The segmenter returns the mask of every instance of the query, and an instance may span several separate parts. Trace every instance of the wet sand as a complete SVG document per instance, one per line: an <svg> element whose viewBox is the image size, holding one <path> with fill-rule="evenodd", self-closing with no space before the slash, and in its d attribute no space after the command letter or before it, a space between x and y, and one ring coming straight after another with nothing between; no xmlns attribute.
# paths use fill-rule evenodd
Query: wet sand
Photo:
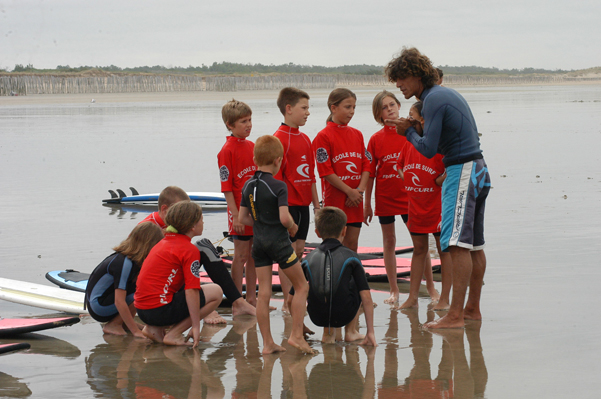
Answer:
<svg viewBox="0 0 601 399"><path fill-rule="evenodd" d="M478 88L462 89L476 117L493 187L487 206L486 234L488 266L482 300L483 322L467 324L465 330L434 333L420 329L420 325L440 315L428 311L428 297L421 297L416 311L399 312L382 303L387 296L386 285L374 284L375 328L379 346L372 351L353 344L321 345L315 337L309 343L321 353L311 358L291 349L281 355L260 357L261 338L253 318L232 319L227 310L221 310L229 325L202 329L209 341L196 350L164 347L124 337L102 336L101 325L86 317L81 324L0 342L28 341L32 346L31 350L0 357L0 396L53 398L102 396L111 397L301 397L423 397L428 392L447 397L530 398L597 398L601 385L597 377L601 371L601 322L591 308L598 297L601 212L601 174L598 151L601 141L601 89L597 86L560 87ZM214 153L223 143L219 99L177 104L176 93L153 104L139 105L128 103L87 105L39 104L0 108L0 171L2 215L0 230L0 259L3 277L45 284L44 272L67 267L90 271L146 214L138 210L116 210L100 206L107 189L134 187L149 193L173 183L190 190L218 190ZM268 93L248 100L255 111L253 137L272 132L279 119ZM375 91L358 91L360 108L351 124L360 128L367 138L376 130L368 108ZM312 114L306 131L312 138L325 120L324 94L312 94ZM1 317L27 317L49 314L43 310L0 301ZM223 211L205 213L206 237L219 237L225 223ZM360 245L381 246L381 232L376 223L362 229ZM288 320L279 310L271 313L273 336L285 341ZM404 227L397 224L398 246L411 243ZM408 292L408 283L399 283L402 292ZM271 304L281 307L277 295Z"/></svg>

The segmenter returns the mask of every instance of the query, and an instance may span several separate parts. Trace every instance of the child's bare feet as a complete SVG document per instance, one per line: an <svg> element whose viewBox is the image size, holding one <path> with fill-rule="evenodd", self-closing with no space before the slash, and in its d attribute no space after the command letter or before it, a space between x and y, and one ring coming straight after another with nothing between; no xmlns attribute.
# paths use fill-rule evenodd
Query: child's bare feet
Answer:
<svg viewBox="0 0 601 399"><path fill-rule="evenodd" d="M263 347L262 354L264 355L271 354L279 352L285 352L286 350L285 348L281 346L274 343Z"/></svg>
<svg viewBox="0 0 601 399"><path fill-rule="evenodd" d="M314 331L313 331L310 329L303 323L303 335L305 338L309 335L311 335L315 334Z"/></svg>
<svg viewBox="0 0 601 399"><path fill-rule="evenodd" d="M181 346L185 345L189 346L193 346L193 342L191 342L186 338L182 335L177 336L173 337L168 334L163 338L163 344L168 345L177 346Z"/></svg>
<svg viewBox="0 0 601 399"><path fill-rule="evenodd" d="M102 329L105 334L110 334L122 336L127 335L127 334L122 325L121 324L117 324L111 323L109 322L104 325Z"/></svg>
<svg viewBox="0 0 601 399"><path fill-rule="evenodd" d="M325 344L334 344L336 341L336 328L324 328L324 329L321 342Z"/></svg>
<svg viewBox="0 0 601 399"><path fill-rule="evenodd" d="M414 298L409 297L405 302L397 307L395 308L400 310L405 309L416 308L418 307L418 303L417 299L412 299Z"/></svg>
<svg viewBox="0 0 601 399"><path fill-rule="evenodd" d="M256 308L249 303L241 297L232 303L232 316L249 315L256 316Z"/></svg>
<svg viewBox="0 0 601 399"><path fill-rule="evenodd" d="M226 320L218 314L218 312L214 311L204 318L204 323L209 324L227 324Z"/></svg>
<svg viewBox="0 0 601 399"><path fill-rule="evenodd" d="M440 294L439 293L436 289L432 287L433 288L428 288L428 292L432 302L438 302L440 298Z"/></svg>
<svg viewBox="0 0 601 399"><path fill-rule="evenodd" d="M444 311L449 309L450 308L450 304L446 301L439 300L436 304L433 305L432 309L435 311Z"/></svg>
<svg viewBox="0 0 601 399"><path fill-rule="evenodd" d="M385 299L384 302L386 304L394 304L399 302L399 292L393 293L391 291L389 298Z"/></svg>
<svg viewBox="0 0 601 399"><path fill-rule="evenodd" d="M463 328L465 325L464 318L459 319L448 314L434 321L424 324L424 327L428 329L440 329L459 328Z"/></svg>
<svg viewBox="0 0 601 399"><path fill-rule="evenodd" d="M365 339L365 335L364 334L360 334L359 332L355 330L348 331L347 332L345 328L345 339L344 337L345 342L352 342Z"/></svg>
<svg viewBox="0 0 601 399"><path fill-rule="evenodd" d="M288 343L292 346L305 353L308 354L314 355L318 353L318 351L311 348L307 342L303 339L299 340L297 340L292 337L288 338Z"/></svg>
<svg viewBox="0 0 601 399"><path fill-rule="evenodd" d="M147 325L143 328L142 332L145 336L155 342L159 343L163 343L164 338L165 334L165 330L162 327L152 326Z"/></svg>
<svg viewBox="0 0 601 399"><path fill-rule="evenodd" d="M464 320L474 320L478 321L482 320L482 316L480 312L479 308L470 308L468 303L466 306L464 310Z"/></svg>

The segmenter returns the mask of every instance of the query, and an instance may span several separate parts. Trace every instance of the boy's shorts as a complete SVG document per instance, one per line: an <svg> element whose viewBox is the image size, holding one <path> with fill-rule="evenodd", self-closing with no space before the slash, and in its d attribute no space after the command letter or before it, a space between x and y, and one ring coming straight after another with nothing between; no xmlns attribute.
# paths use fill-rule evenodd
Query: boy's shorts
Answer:
<svg viewBox="0 0 601 399"><path fill-rule="evenodd" d="M253 235L231 235L231 238L234 240L246 241L250 241L253 237Z"/></svg>
<svg viewBox="0 0 601 399"><path fill-rule="evenodd" d="M145 323L152 326L170 326L176 324L190 316L185 294L185 288L184 287L174 294L170 303L160 307L152 309L137 309L138 316ZM206 301L203 290L199 290L200 296L200 308L205 307Z"/></svg>
<svg viewBox="0 0 601 399"><path fill-rule="evenodd" d="M396 220L395 215L391 215L393 216L378 216L379 220L379 223L382 225L391 224L395 223ZM402 219L405 224L408 222L408 214L404 214L400 215Z"/></svg>
<svg viewBox="0 0 601 399"><path fill-rule="evenodd" d="M337 328L346 326L355 318L361 304L361 298L358 292L354 290L351 296L348 297L346 303L340 306L333 306L330 314L330 308L321 304L308 304L307 309L311 321L318 327L329 327Z"/></svg>
<svg viewBox="0 0 601 399"><path fill-rule="evenodd" d="M310 217L309 206L289 206L289 211L294 221L298 226L298 230L295 236L290 238L291 242L294 242L298 239L302 240L306 240L308 234L310 221Z"/></svg>
<svg viewBox="0 0 601 399"><path fill-rule="evenodd" d="M484 220L485 202L491 186L490 177L485 161L481 158L461 164L453 165L446 167L447 177L442 186L442 223L440 244L443 251L447 252L449 246L456 246L473 250L479 250L484 248Z"/></svg>
<svg viewBox="0 0 601 399"><path fill-rule="evenodd" d="M253 243L251 255L255 261L255 267L272 266L274 262L279 264L281 269L287 269L299 261L288 237L266 242L263 242L255 237L255 239Z"/></svg>

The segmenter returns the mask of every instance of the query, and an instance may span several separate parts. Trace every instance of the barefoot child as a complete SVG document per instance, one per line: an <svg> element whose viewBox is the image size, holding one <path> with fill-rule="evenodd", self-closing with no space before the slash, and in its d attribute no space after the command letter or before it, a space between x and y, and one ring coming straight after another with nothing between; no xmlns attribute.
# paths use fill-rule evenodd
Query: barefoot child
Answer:
<svg viewBox="0 0 601 399"><path fill-rule="evenodd" d="M256 307L256 275L254 261L251 256L251 250L253 242L253 231L251 226L245 226L240 222L238 217L242 188L247 180L252 177L256 167L253 161L253 151L254 145L251 141L246 139L250 134L252 127L252 111L248 105L239 101L231 100L222 107L222 118L227 128L231 133L226 142L217 156L221 183L221 190L225 196L228 208L228 233L232 236L234 243L234 256L231 267L231 276L238 290L242 293L242 280L245 275L247 292L246 300Z"/></svg>
<svg viewBox="0 0 601 399"><path fill-rule="evenodd" d="M315 216L316 233L323 241L316 249L307 255L303 261L303 267L309 281L309 290L307 310L312 321L315 325L324 327L322 342L327 343L333 343L337 340L342 341L342 334L341 327L345 327L344 341L349 342L362 340L361 345L368 345L377 346L374 333L373 318L373 303L365 272L357 254L341 244L347 229L346 224L346 215L340 209L333 207L323 207ZM359 309L363 303L367 328L367 335L359 334L358 327Z"/></svg>
<svg viewBox="0 0 601 399"><path fill-rule="evenodd" d="M325 206L334 206L342 209L347 216L347 232L342 244L354 251L357 250L360 231L364 219L363 212L363 194L367 186L370 173L370 161L366 152L362 132L347 125L355 113L356 95L351 91L344 88L338 88L331 92L328 99L328 107L331 113L328 118L326 127L317 134L312 144L318 171L322 181L323 201Z"/></svg>
<svg viewBox="0 0 601 399"><path fill-rule="evenodd" d="M199 205L189 201L182 201L175 204L168 210L165 221L169 225L164 239L157 244L149 254L138 278L138 285L135 297L135 304L139 317L148 325L142 330L145 335L155 341L170 345L192 345L196 347L200 338L200 320L216 309L222 298L222 290L217 284L204 284L201 289L199 275L202 264L214 261L218 256L212 244L207 239L198 241L205 247L202 251L190 242L192 237L201 235L203 230L202 210ZM192 327L186 339L181 334ZM194 338L192 343L187 342L190 337Z"/></svg>
<svg viewBox="0 0 601 399"><path fill-rule="evenodd" d="M245 301L240 292L237 288L227 268L224 263L215 261L204 264L205 270L212 281L221 287L225 295L232 304L232 316L247 314L255 316L256 312L254 307ZM159 193L158 204L158 211L152 213L145 218L143 222L149 221L156 224L163 230L168 227L164 220L168 209L174 204L181 201L189 200L188 194L182 189L176 186L168 186ZM226 320L221 317L216 311L214 311L203 319L204 322L210 324L225 324ZM203 246L199 246L199 250L203 250Z"/></svg>
<svg viewBox="0 0 601 399"><path fill-rule="evenodd" d="M291 87L286 87L280 91L277 101L277 105L284 117L284 122L274 134L282 143L284 150L282 165L278 173L274 177L285 182L287 187L289 211L299 228L295 236L290 238L292 245L299 260L302 258L309 229L310 216L309 205L313 204L314 212L320 208L314 175L315 163L310 140L307 135L299 131L300 127L305 125L309 114L309 95L304 91ZM288 302L287 298L291 285L284 273L280 273L280 281L285 299L283 309L288 309Z"/></svg>
<svg viewBox="0 0 601 399"><path fill-rule="evenodd" d="M406 143L398 159L398 172L404 182L409 198L409 216L407 225L410 232L414 247L411 265L411 276L409 297L399 308L404 309L418 306L418 295L422 275L425 275L427 285L433 290L433 280L431 268L424 268L429 249L428 234L433 233L441 260L442 282L442 290L439 301L434 300L435 309L448 309L451 284L451 261L450 254L442 252L440 246L441 210L441 191L440 186L444 178L445 169L442 160L442 155L438 154L430 159L420 154L412 144ZM410 108L410 118L423 123L421 112L422 102L417 102Z"/></svg>
<svg viewBox="0 0 601 399"><path fill-rule="evenodd" d="M97 321L106 323L103 327L103 332L107 334L126 335L123 325L124 324L136 338L146 338L134 318L136 311L134 304L134 293L136 289L136 281L141 267L149 252L163 237L163 233L159 227L151 223L142 223L135 227L126 240L112 250L116 251L102 261L91 274L86 289L85 304L91 316Z"/></svg>
<svg viewBox="0 0 601 399"><path fill-rule="evenodd" d="M303 337L303 320L306 310L306 302L308 286L297 257L291 244L288 234L294 236L298 229L288 209L286 184L272 177L281 167L283 152L283 146L275 136L262 136L257 141L254 150L254 161L258 168L257 172L243 187L239 218L241 223L254 226L254 240L252 251L260 287L257 308L257 319L263 340L263 354L285 351L283 347L275 343L270 331L269 304L272 292L272 267L274 262L278 263L281 269L291 282L297 294L292 300L290 310L293 321L292 331L287 343L308 354L315 353Z"/></svg>

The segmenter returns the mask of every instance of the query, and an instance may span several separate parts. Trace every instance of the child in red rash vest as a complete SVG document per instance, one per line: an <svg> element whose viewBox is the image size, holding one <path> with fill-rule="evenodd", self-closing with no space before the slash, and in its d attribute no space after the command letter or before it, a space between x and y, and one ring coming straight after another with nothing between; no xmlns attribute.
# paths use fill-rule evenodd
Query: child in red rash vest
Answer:
<svg viewBox="0 0 601 399"><path fill-rule="evenodd" d="M252 111L248 105L239 101L231 100L222 107L222 118L227 128L231 133L218 155L218 160L221 185L221 190L225 196L228 208L228 233L232 236L234 243L234 256L231 267L232 278L238 289L242 293L242 280L245 275L247 292L246 301L256 307L256 275L254 261L251 256L251 250L253 242L253 230L251 226L246 226L239 222L238 218L242 189L247 180L253 176L256 169L253 159L254 144L246 138L250 135L252 127Z"/></svg>
<svg viewBox="0 0 601 399"><path fill-rule="evenodd" d="M421 282L421 276L425 274L427 285L433 287L432 270L424 267L429 248L428 241L428 234L433 233L441 260L442 278L442 291L438 300L433 298L436 310L448 309L450 304L449 299L452 278L451 259L450 254L441 251L440 242L441 216L441 186L445 176L445 170L441 154L437 154L431 159L427 158L418 152L412 144L406 143L398 159L398 173L404 181L409 201L407 226L410 232L414 247L411 265L411 276L409 297L398 309L417 307L419 289ZM421 102L417 102L410 109L410 118L423 122L421 115Z"/></svg>
<svg viewBox="0 0 601 399"><path fill-rule="evenodd" d="M315 162L310 140L307 135L299 131L300 127L305 125L309 114L309 95L304 91L291 87L286 87L280 91L277 101L278 107L284 117L284 122L274 134L282 143L284 150L282 164L279 172L274 177L285 182L288 190L288 203L289 211L298 227L298 231L294 237L289 237L298 259L302 259L309 228L310 217L309 204L313 204L314 212L320 208L314 171L315 167ZM289 309L288 296L291 286L290 280L279 270L280 281L285 300L282 308L284 312Z"/></svg>
<svg viewBox="0 0 601 399"><path fill-rule="evenodd" d="M360 231L363 220L363 194L366 188L369 177L370 163L365 147L362 133L348 125L354 114L356 102L356 95L351 91L344 88L338 88L331 92L328 99L328 107L331 112L325 128L317 134L312 144L318 171L322 181L323 201L325 206L333 206L342 209L347 216L347 233L342 244L355 252L357 250Z"/></svg>
<svg viewBox="0 0 601 399"><path fill-rule="evenodd" d="M202 263L214 261L219 258L212 244L207 239L198 241L205 247L200 249L189 241L192 237L201 235L203 230L202 210L199 205L188 201L181 201L172 206L168 211L166 217L167 226L165 238L153 247L145 261L138 277L134 302L140 318L146 323L143 332L147 337L157 342L169 345L190 345L197 346L200 338L200 320L215 310L221 302L223 293L217 284L204 284L201 289L199 276ZM182 334L191 327L191 330L185 339ZM193 343L188 343L189 337L193 337Z"/></svg>

